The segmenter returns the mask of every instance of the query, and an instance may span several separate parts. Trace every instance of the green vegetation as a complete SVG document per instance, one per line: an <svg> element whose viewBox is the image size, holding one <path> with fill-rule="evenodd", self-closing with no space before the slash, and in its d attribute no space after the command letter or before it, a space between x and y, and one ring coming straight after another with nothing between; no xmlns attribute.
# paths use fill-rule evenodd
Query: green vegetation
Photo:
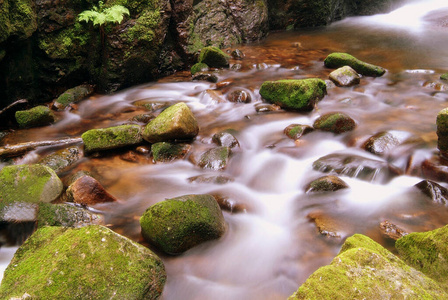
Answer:
<svg viewBox="0 0 448 300"><path fill-rule="evenodd" d="M122 147L134 145L138 144L142 142L142 138L140 134L141 129L139 125L122 125L113 127L101 129L93 129L89 130L82 134L82 139L84 143L85 149L87 152L96 151L107 150Z"/></svg>
<svg viewBox="0 0 448 300"><path fill-rule="evenodd" d="M333 53L329 55L324 61L324 65L329 68L338 68L346 66L350 66L352 68L357 72L362 75L376 77L382 76L386 71L384 68L367 63L360 60L347 53Z"/></svg>
<svg viewBox="0 0 448 300"><path fill-rule="evenodd" d="M24 128L31 127L35 127L44 126L54 122L55 121L55 117L53 113L47 106L40 105L35 107L28 110L16 111L15 116L16 120L20 127Z"/></svg>

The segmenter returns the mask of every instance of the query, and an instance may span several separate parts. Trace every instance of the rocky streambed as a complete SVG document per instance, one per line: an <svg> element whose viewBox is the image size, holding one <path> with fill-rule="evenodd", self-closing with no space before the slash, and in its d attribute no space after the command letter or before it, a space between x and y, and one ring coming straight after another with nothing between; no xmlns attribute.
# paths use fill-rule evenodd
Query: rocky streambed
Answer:
<svg viewBox="0 0 448 300"><path fill-rule="evenodd" d="M440 78L448 69L448 61L440 58L438 47L429 46L426 39L430 36L436 45L446 45L444 28L426 30L420 35L388 27L363 26L358 18L321 29L272 34L265 42L224 49L228 66L216 66L202 56L199 73L181 72L161 80L110 95L88 95L88 87L81 87L83 96L77 99L73 89L66 96L33 111L20 108L15 127L2 133L2 150L17 144L26 145L14 158L3 156L1 179L3 244L19 242L38 227L38 231L20 248L5 274L0 290L2 298L54 295L60 298L75 296L100 299L118 295L123 298L212 299L317 299L328 298L328 293L342 299L361 297L373 299L396 296L444 298L446 293L446 242L447 164L444 157L444 115L439 113L446 107L448 83ZM30 113L40 116L41 126L27 122Z"/></svg>

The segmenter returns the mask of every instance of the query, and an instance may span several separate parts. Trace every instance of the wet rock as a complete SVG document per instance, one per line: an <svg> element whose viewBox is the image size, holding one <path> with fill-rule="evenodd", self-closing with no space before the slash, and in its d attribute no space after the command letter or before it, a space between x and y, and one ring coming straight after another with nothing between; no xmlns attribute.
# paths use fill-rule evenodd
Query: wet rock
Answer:
<svg viewBox="0 0 448 300"><path fill-rule="evenodd" d="M241 50L237 49L236 49L231 52L231 54L232 58L236 60L240 60L244 58L245 55L244 54Z"/></svg>
<svg viewBox="0 0 448 300"><path fill-rule="evenodd" d="M201 63L205 64L210 67L215 68L228 68L229 66L229 56L217 47L209 46L211 47L206 47L202 49L197 63Z"/></svg>
<svg viewBox="0 0 448 300"><path fill-rule="evenodd" d="M211 176L203 175L200 175L196 176L188 178L188 181L192 183L203 183L220 184L224 184L235 181L233 180L235 179L225 175Z"/></svg>
<svg viewBox="0 0 448 300"><path fill-rule="evenodd" d="M48 155L41 159L38 163L49 167L57 173L64 171L67 167L71 166L77 162L82 156L78 147L70 147L65 149L60 150Z"/></svg>
<svg viewBox="0 0 448 300"><path fill-rule="evenodd" d="M239 203L233 200L228 197L216 194L213 195L213 196L219 205L221 209L227 211L231 213L244 213L248 211L248 207L245 204Z"/></svg>
<svg viewBox="0 0 448 300"><path fill-rule="evenodd" d="M149 100L138 100L133 103L133 105L143 107L147 109L148 111L153 112L159 110L164 109L170 106L170 103L168 102L164 102Z"/></svg>
<svg viewBox="0 0 448 300"><path fill-rule="evenodd" d="M354 70L349 66L346 66L339 68L329 74L329 77L336 85L346 87L352 86L360 83L360 77L356 71Z"/></svg>
<svg viewBox="0 0 448 300"><path fill-rule="evenodd" d="M34 299L61 299L65 298L108 299L115 297L119 299L156 299L160 297L166 280L166 276L163 261L147 248L124 237L103 226L93 225L76 229L60 227L44 227L35 232L18 250L5 272L0 291L0 298L5 299L20 298L25 294Z"/></svg>
<svg viewBox="0 0 448 300"><path fill-rule="evenodd" d="M139 114L129 119L129 122L136 123L146 124L150 121L156 117L151 114Z"/></svg>
<svg viewBox="0 0 448 300"><path fill-rule="evenodd" d="M448 85L446 84L441 83L439 82L427 81L423 83L423 85L424 87L434 89L436 91L448 91Z"/></svg>
<svg viewBox="0 0 448 300"><path fill-rule="evenodd" d="M441 75L440 78L442 80L448 80L448 73L445 73Z"/></svg>
<svg viewBox="0 0 448 300"><path fill-rule="evenodd" d="M424 180L415 185L416 189L417 188L424 194L429 197L432 201L432 202L440 204L447 206L448 204L448 189L431 180Z"/></svg>
<svg viewBox="0 0 448 300"><path fill-rule="evenodd" d="M437 146L442 156L448 157L448 108L445 108L440 111L437 116L436 121L438 141Z"/></svg>
<svg viewBox="0 0 448 300"><path fill-rule="evenodd" d="M414 232L396 241L395 246L402 260L411 266L420 271L437 282L447 290L448 286L446 279L448 275L448 249L446 246L448 242L448 226L443 227L429 232Z"/></svg>
<svg viewBox="0 0 448 300"><path fill-rule="evenodd" d="M346 240L338 254L329 265L322 267L312 274L306 281L289 299L404 299L419 298L424 296L435 299L442 299L448 297L447 293L436 283L428 277L408 265L380 245L364 235L356 234Z"/></svg>
<svg viewBox="0 0 448 300"><path fill-rule="evenodd" d="M32 165L19 165L5 166L0 171L0 208L7 204L15 202L28 202L32 203L45 202L50 202L58 198L63 189L63 184L55 172L50 168L46 166L38 164Z"/></svg>
<svg viewBox="0 0 448 300"><path fill-rule="evenodd" d="M93 86L89 85L82 85L69 89L63 93L57 98L53 104L54 107L60 110L64 109L70 105L78 102L91 95L94 91Z"/></svg>
<svg viewBox="0 0 448 300"><path fill-rule="evenodd" d="M191 74L194 75L199 72L205 72L209 71L209 66L207 64L203 63L195 63L191 68Z"/></svg>
<svg viewBox="0 0 448 300"><path fill-rule="evenodd" d="M187 144L176 144L164 142L159 142L152 145L151 149L153 156L154 162L168 162L177 159L183 159L191 149L191 145Z"/></svg>
<svg viewBox="0 0 448 300"><path fill-rule="evenodd" d="M158 116L144 127L142 134L144 139L150 143L155 143L164 141L187 140L195 138L199 131L199 126L193 114L185 103L182 102L171 106L158 115Z"/></svg>
<svg viewBox="0 0 448 300"><path fill-rule="evenodd" d="M278 111L281 109L278 105L265 103L258 103L260 104L256 104L255 107L256 111L259 113L273 112Z"/></svg>
<svg viewBox="0 0 448 300"><path fill-rule="evenodd" d="M141 134L141 127L138 125L122 125L118 126L100 129L93 129L89 130L82 134L82 138L86 152L101 151L124 147L140 144L143 140Z"/></svg>
<svg viewBox="0 0 448 300"><path fill-rule="evenodd" d="M209 82L214 83L218 82L218 77L216 74L207 72L197 72L192 76L192 80L204 81L208 81Z"/></svg>
<svg viewBox="0 0 448 300"><path fill-rule="evenodd" d="M219 148L214 148L207 151L200 157L199 164L198 162L199 167L206 169L218 170L222 170L226 168L230 155L230 149L227 147L217 147Z"/></svg>
<svg viewBox="0 0 448 300"><path fill-rule="evenodd" d="M52 226L73 227L80 227L90 225L100 225L104 224L104 216L100 214L90 211L82 207L74 205L68 204L58 204L40 203L38 205L37 220L36 218L38 227Z"/></svg>
<svg viewBox="0 0 448 300"><path fill-rule="evenodd" d="M354 120L349 116L343 113L337 112L333 113L328 113L316 119L313 125L314 128L319 130L331 132L338 134L354 130L356 128L356 124Z"/></svg>
<svg viewBox="0 0 448 300"><path fill-rule="evenodd" d="M105 190L103 186L95 179L90 176L86 175L77 179L67 188L66 195L69 200L79 204L89 206L101 203L114 202L118 200Z"/></svg>
<svg viewBox="0 0 448 300"><path fill-rule="evenodd" d="M212 195L187 195L162 201L148 208L140 219L140 224L142 228L142 234L145 239L163 251L169 254L180 254L206 241L217 239L223 235L226 229L226 224L220 208Z"/></svg>
<svg viewBox="0 0 448 300"><path fill-rule="evenodd" d="M340 68L345 66L349 66L355 70L359 74L366 76L378 77L384 75L385 71L384 68L367 63L360 60L347 53L333 53L328 55L324 62L325 66L329 68Z"/></svg>
<svg viewBox="0 0 448 300"><path fill-rule="evenodd" d="M325 192L336 191L341 189L345 189L350 187L343 180L336 176L332 175L327 175L329 176L324 176L314 180L305 187L305 193Z"/></svg>
<svg viewBox="0 0 448 300"><path fill-rule="evenodd" d="M264 99L271 103L276 104L285 109L297 111L310 111L314 109L316 102L322 99L326 94L326 85L323 80L316 78L307 78L309 79L290 80L266 81L261 85L259 93Z"/></svg>
<svg viewBox="0 0 448 300"><path fill-rule="evenodd" d="M244 90L234 90L227 95L227 99L231 102L238 103L250 103L252 99L250 93Z"/></svg>
<svg viewBox="0 0 448 300"><path fill-rule="evenodd" d="M217 133L213 135L212 140L215 143L219 146L231 148L239 147L240 146L238 141L232 133L231 134L232 130L226 130Z"/></svg>
<svg viewBox="0 0 448 300"><path fill-rule="evenodd" d="M397 131L393 130L391 131L386 131L380 132L369 138L362 146L363 149L371 153L378 155L382 155L386 154L391 150L400 145L407 142L413 137L411 133L403 131Z"/></svg>
<svg viewBox="0 0 448 300"><path fill-rule="evenodd" d="M55 117L52 111L48 107L40 105L42 106L37 106L28 110L16 111L15 116L17 122L21 128L36 127L45 126L50 124L55 121Z"/></svg>
<svg viewBox="0 0 448 300"><path fill-rule="evenodd" d="M380 229L383 235L391 239L396 240L408 234L406 231L400 228L396 225L387 220L386 220L380 223Z"/></svg>
<svg viewBox="0 0 448 300"><path fill-rule="evenodd" d="M424 178L426 178L437 181L442 182L448 182L448 162L445 158L438 155L435 155L430 158L425 160L424 160L421 166L422 174Z"/></svg>
<svg viewBox="0 0 448 300"><path fill-rule="evenodd" d="M398 169L388 164L387 162L379 160L375 160L357 155L340 153L334 153L320 158L313 163L313 167L315 170L327 173L330 172L334 172L340 175L357 178L362 180L379 182L384 183L397 176L401 173Z"/></svg>
<svg viewBox="0 0 448 300"><path fill-rule="evenodd" d="M312 127L307 125L295 124L291 124L284 129L284 134L290 138L294 140L296 140L303 136L304 135L309 133L313 131L315 129Z"/></svg>
<svg viewBox="0 0 448 300"><path fill-rule="evenodd" d="M317 212L312 212L307 215L307 218L315 224L320 234L330 237L337 238L341 238L342 234L341 229L345 228L342 222L320 211L315 211Z"/></svg>

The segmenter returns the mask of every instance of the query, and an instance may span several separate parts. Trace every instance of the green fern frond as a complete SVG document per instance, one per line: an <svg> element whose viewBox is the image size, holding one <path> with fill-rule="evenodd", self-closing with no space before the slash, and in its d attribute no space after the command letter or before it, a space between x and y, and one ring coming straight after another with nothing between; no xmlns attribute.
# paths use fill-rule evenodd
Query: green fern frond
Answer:
<svg viewBox="0 0 448 300"><path fill-rule="evenodd" d="M130 15L129 10L123 6L117 5L107 8L103 10L103 4L101 0L98 7L94 6L92 10L88 10L81 12L78 16L78 21L82 21L87 23L92 22L94 26L98 25L101 26L108 22L116 23L120 23L124 20L124 15Z"/></svg>
<svg viewBox="0 0 448 300"><path fill-rule="evenodd" d="M128 9L123 6L119 5L114 5L116 6L113 6L104 10L104 13L108 22L119 23L121 23L123 21L124 15L130 15L130 13Z"/></svg>

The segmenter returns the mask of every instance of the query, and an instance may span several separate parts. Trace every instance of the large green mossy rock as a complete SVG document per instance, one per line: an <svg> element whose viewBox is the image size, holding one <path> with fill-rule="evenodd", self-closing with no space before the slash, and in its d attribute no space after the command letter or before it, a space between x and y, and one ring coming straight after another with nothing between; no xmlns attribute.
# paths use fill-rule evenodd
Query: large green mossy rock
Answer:
<svg viewBox="0 0 448 300"><path fill-rule="evenodd" d="M410 234L397 240L395 245L402 260L411 266L422 272L433 279L437 281L448 291L448 226L443 227L432 231L419 233L415 232Z"/></svg>
<svg viewBox="0 0 448 300"><path fill-rule="evenodd" d="M30 299L158 299L163 289L166 279L166 275L162 261L148 249L120 235L105 227L95 225L76 229L71 229L60 227L44 227L35 232L17 251L5 272L0 289L0 299L20 298L27 293Z"/></svg>
<svg viewBox="0 0 448 300"><path fill-rule="evenodd" d="M186 195L179 197L165 200L154 205L148 208L140 219L143 237L152 244L163 251L169 254L179 254L195 246L207 241L217 239L223 235L226 229L226 224L221 210L214 197L210 195Z"/></svg>
<svg viewBox="0 0 448 300"><path fill-rule="evenodd" d="M211 47L206 47L202 49L197 63L201 63L205 64L210 67L215 68L224 68L229 67L229 62L230 56L225 53L217 47L209 46Z"/></svg>
<svg viewBox="0 0 448 300"><path fill-rule="evenodd" d="M445 299L448 295L437 283L420 272L409 266L387 250L366 236L356 234L346 240L339 254L335 257L330 265L322 267L312 274L300 288L288 299L345 299Z"/></svg>
<svg viewBox="0 0 448 300"><path fill-rule="evenodd" d="M41 105L42 106L37 106L28 110L16 111L15 116L16 120L20 127L25 128L29 127L33 127L44 126L52 123L55 121L55 117L52 111L48 107Z"/></svg>
<svg viewBox="0 0 448 300"><path fill-rule="evenodd" d="M50 202L59 197L63 189L63 184L55 172L50 168L46 166L38 164L32 165L19 165L5 166L0 172L0 209L3 205L15 202L29 202L33 203L44 202Z"/></svg>
<svg viewBox="0 0 448 300"><path fill-rule="evenodd" d="M297 111L310 111L314 109L316 102L322 99L326 94L326 84L323 80L316 78L307 78L309 79L268 81L264 82L261 87L259 93L264 99L271 103L276 104L285 109Z"/></svg>
<svg viewBox="0 0 448 300"><path fill-rule="evenodd" d="M142 134L144 139L151 143L164 142L179 140L190 140L197 136L199 129L197 121L191 111L185 103L181 102L167 108L154 119L147 124L143 130Z"/></svg>
<svg viewBox="0 0 448 300"><path fill-rule="evenodd" d="M69 89L62 94L55 100L54 105L55 107L59 109L63 109L71 104L77 103L78 102L85 98L93 93L93 87L90 85L81 85L76 87Z"/></svg>
<svg viewBox="0 0 448 300"><path fill-rule="evenodd" d="M85 149L87 152L108 150L123 147L135 145L140 144L143 140L141 134L141 127L138 125L123 125L114 127L99 129L93 129L86 131L88 132L83 133L81 137L84 143Z"/></svg>
<svg viewBox="0 0 448 300"><path fill-rule="evenodd" d="M367 76L377 77L381 76L385 73L385 69L381 67L364 62L356 58L349 54L345 53L333 53L328 55L324 62L325 66L329 68L340 68L345 66L349 66L357 72L362 75Z"/></svg>

